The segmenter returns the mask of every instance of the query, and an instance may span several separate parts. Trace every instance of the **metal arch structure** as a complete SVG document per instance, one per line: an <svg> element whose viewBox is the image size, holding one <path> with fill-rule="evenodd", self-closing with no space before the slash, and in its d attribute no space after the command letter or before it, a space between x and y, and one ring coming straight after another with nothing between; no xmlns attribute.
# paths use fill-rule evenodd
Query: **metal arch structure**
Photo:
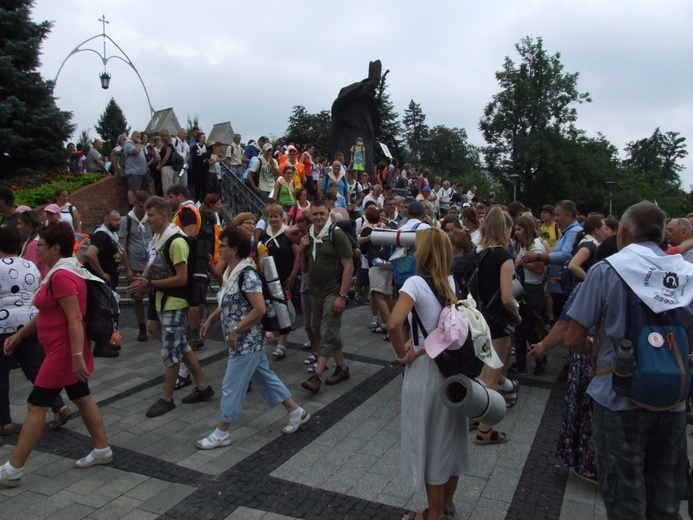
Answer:
<svg viewBox="0 0 693 520"><path fill-rule="evenodd" d="M139 79L145 93L150 111L151 117L155 112L151 103L149 95L144 82L140 74L133 63L122 48L109 36L105 32L105 24L110 22L105 21L105 14L100 20L103 25L103 29L102 33L89 38L78 45L71 51L63 61L60 66L53 82L54 84L57 83L58 78L63 67L70 57L80 52L92 52L98 55L101 59L104 66L104 73L106 70L106 66L109 60L115 58L119 59L131 67ZM98 37L104 37L104 50L103 55L96 50L89 48L83 49L79 48ZM125 59L120 56L115 55L111 56L106 56L106 38L125 56Z"/></svg>

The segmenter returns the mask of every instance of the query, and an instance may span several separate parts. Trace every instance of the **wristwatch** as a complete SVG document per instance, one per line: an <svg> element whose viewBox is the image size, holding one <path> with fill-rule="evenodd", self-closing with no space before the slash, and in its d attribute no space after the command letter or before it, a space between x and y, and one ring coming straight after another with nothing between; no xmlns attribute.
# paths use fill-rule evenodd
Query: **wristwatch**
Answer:
<svg viewBox="0 0 693 520"><path fill-rule="evenodd" d="M349 296L346 294L340 294L340 296L339 297L346 302L350 301L349 300Z"/></svg>

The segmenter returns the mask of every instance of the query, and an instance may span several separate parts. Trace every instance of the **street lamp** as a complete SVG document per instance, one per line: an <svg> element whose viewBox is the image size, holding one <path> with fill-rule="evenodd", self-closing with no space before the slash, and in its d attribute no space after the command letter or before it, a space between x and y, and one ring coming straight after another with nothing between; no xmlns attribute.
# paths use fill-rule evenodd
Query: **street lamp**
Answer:
<svg viewBox="0 0 693 520"><path fill-rule="evenodd" d="M111 75L106 71L105 71L99 76L101 83L101 85L102 89L106 90L109 88Z"/></svg>
<svg viewBox="0 0 693 520"><path fill-rule="evenodd" d="M615 183L615 181L605 181L605 184L607 184L609 191L609 215L613 215L612 208L612 190L613 186Z"/></svg>
<svg viewBox="0 0 693 520"><path fill-rule="evenodd" d="M513 193L513 201L517 201L517 190L518 180L522 177L518 174L513 174L509 175L509 177L513 182L514 186Z"/></svg>
<svg viewBox="0 0 693 520"><path fill-rule="evenodd" d="M106 67L109 60L113 58L119 59L131 67L136 74L140 81L144 90L150 110L150 115L154 115L155 111L152 106L144 81L133 63L127 55L110 36L105 33L105 26L108 22L105 18L105 14L97 20L103 24L102 33L89 38L81 43L71 51L61 64L53 83L57 83L59 75L65 63L70 57L79 52L87 51L95 53L101 58L104 68L103 72L99 76L102 89L106 90L109 88L111 75L107 72ZM79 48L87 43L99 37L103 37L103 56L99 51L89 48ZM125 58L115 55L111 56L107 56L106 49L106 38L122 53Z"/></svg>

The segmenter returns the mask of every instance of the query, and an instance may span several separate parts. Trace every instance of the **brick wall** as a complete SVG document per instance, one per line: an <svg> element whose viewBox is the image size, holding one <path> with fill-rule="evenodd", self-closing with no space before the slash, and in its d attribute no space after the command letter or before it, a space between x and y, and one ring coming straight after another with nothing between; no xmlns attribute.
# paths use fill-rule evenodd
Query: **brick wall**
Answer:
<svg viewBox="0 0 693 520"><path fill-rule="evenodd" d="M88 233L102 223L103 213L109 209L115 209L124 212L128 206L127 199L127 181L125 177L115 176L109 176L93 184L80 188L69 194L69 200L80 212L83 231Z"/></svg>

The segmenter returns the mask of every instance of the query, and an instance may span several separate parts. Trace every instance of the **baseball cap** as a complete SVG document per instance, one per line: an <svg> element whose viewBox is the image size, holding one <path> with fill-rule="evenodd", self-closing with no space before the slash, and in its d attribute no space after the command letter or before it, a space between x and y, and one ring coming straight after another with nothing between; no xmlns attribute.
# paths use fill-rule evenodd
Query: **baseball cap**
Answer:
<svg viewBox="0 0 693 520"><path fill-rule="evenodd" d="M555 208L553 205L547 204L543 206L541 211L546 211L551 213L552 214L556 213L555 212Z"/></svg>
<svg viewBox="0 0 693 520"><path fill-rule="evenodd" d="M263 146L262 151L271 151L273 148L271 144L269 143L265 143Z"/></svg>
<svg viewBox="0 0 693 520"><path fill-rule="evenodd" d="M298 151L296 147L294 146L289 146L287 150L287 153L292 153L290 152L298 153Z"/></svg>
<svg viewBox="0 0 693 520"><path fill-rule="evenodd" d="M407 213L410 215L414 216L423 215L424 213L424 208L422 203L420 202L413 202L408 205L407 209Z"/></svg>
<svg viewBox="0 0 693 520"><path fill-rule="evenodd" d="M437 328L435 329L426 337L425 344L426 353L433 359L440 355L444 350L458 350L463 346L469 333L469 323L466 314L451 309L451 306L447 306L442 311L440 315Z"/></svg>
<svg viewBox="0 0 693 520"><path fill-rule="evenodd" d="M420 190L423 192L430 192L432 191L430 187L431 186L425 186Z"/></svg>
<svg viewBox="0 0 693 520"><path fill-rule="evenodd" d="M21 205L17 207L16 210L18 213L22 213L27 211L31 211L31 207L30 207L26 205Z"/></svg>
<svg viewBox="0 0 693 520"><path fill-rule="evenodd" d="M45 212L52 213L60 213L60 209L58 205L56 204L48 204L44 209Z"/></svg>

